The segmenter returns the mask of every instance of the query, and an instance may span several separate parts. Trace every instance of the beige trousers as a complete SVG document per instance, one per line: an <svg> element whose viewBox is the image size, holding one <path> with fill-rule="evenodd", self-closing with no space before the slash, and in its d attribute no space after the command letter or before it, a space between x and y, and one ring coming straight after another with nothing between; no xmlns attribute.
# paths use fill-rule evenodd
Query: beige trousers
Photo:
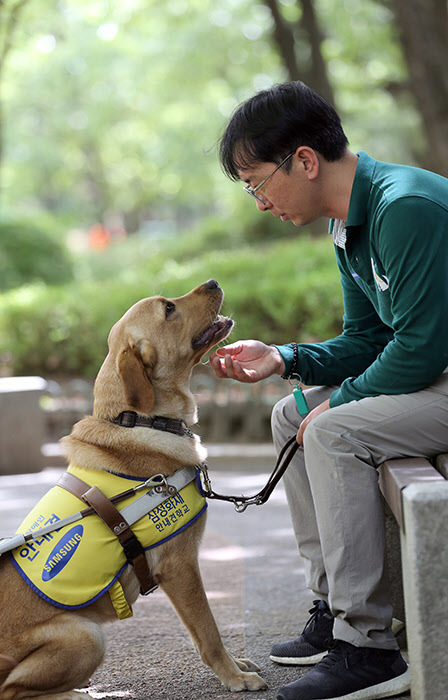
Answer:
<svg viewBox="0 0 448 700"><path fill-rule="evenodd" d="M431 387L411 394L370 397L333 408L320 415L308 425L304 438L304 447L299 449L283 478L300 554L304 561L307 586L319 597L327 601L335 617L334 636L355 645L389 649L398 647L391 629L392 615L388 579L385 563L385 526L379 488L377 467L387 459L410 457L430 457L448 451L448 374L444 373ZM272 418L274 444L278 452L289 437L296 433L302 419L291 394L274 407ZM330 396L332 387L316 387L305 392L310 411Z"/></svg>

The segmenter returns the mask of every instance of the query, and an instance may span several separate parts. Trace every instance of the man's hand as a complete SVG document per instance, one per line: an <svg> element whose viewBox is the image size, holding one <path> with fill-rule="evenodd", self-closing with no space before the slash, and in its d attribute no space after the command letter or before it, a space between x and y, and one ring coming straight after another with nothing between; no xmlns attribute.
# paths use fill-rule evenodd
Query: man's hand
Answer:
<svg viewBox="0 0 448 700"><path fill-rule="evenodd" d="M231 344L218 349L216 353L212 353L209 358L210 364L217 377L222 378L232 378L244 383L254 383L275 374L282 374L285 370L284 362L277 348L255 340L247 340Z"/></svg>
<svg viewBox="0 0 448 700"><path fill-rule="evenodd" d="M328 399L322 403L312 410L304 419L301 424L297 434L296 440L299 445L303 446L303 439L304 433L309 423L315 418L322 413L330 409L330 399Z"/></svg>

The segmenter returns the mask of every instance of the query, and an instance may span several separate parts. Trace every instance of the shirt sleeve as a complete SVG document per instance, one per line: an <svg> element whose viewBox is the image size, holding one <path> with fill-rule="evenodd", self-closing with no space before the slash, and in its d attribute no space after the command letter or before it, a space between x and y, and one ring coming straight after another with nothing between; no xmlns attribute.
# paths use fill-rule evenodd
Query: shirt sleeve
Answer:
<svg viewBox="0 0 448 700"><path fill-rule="evenodd" d="M349 274L345 274L343 266L340 266L345 311L342 334L333 339L318 343L308 344L304 343L298 344L298 353L297 374L293 374L305 384L330 386L340 384L349 377L357 377L371 365L393 336L391 329L383 324L371 303ZM285 375L291 371L293 360L293 351L291 343L284 345L276 345L285 363Z"/></svg>
<svg viewBox="0 0 448 700"><path fill-rule="evenodd" d="M360 375L347 378L331 397L330 406L336 406L349 401L382 394L410 393L429 386L441 375L448 365L448 212L435 203L416 197L408 197L396 201L386 209L379 222L376 236L378 254L389 282L390 306L392 314L393 337L376 358Z"/></svg>

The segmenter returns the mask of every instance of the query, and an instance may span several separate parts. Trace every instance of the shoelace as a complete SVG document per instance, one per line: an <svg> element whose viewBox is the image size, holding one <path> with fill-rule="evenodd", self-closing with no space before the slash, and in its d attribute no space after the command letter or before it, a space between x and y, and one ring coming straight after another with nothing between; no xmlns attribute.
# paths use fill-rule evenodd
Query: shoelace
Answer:
<svg viewBox="0 0 448 700"><path fill-rule="evenodd" d="M336 664L342 659L347 670L351 665L358 664L361 657L367 655L371 649L360 647L354 647L353 645L337 639L332 642L328 654L319 663L319 667L329 669Z"/></svg>
<svg viewBox="0 0 448 700"><path fill-rule="evenodd" d="M308 611L311 615L304 628L301 634L303 634L307 631L312 631L314 630L317 619L323 616L327 612L328 614L329 610L326 606L325 608L321 607L322 601L320 600L314 600L313 603L314 607Z"/></svg>

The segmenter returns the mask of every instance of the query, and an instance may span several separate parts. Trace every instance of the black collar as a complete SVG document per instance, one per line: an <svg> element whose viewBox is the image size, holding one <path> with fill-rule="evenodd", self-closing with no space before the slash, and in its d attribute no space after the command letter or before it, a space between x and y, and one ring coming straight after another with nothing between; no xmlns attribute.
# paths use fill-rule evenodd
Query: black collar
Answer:
<svg viewBox="0 0 448 700"><path fill-rule="evenodd" d="M141 415L133 411L122 411L117 418L111 420L111 422L122 427L131 428L136 426L141 427L145 427L168 432L182 436L194 437L194 435L183 420L159 416L151 417Z"/></svg>

